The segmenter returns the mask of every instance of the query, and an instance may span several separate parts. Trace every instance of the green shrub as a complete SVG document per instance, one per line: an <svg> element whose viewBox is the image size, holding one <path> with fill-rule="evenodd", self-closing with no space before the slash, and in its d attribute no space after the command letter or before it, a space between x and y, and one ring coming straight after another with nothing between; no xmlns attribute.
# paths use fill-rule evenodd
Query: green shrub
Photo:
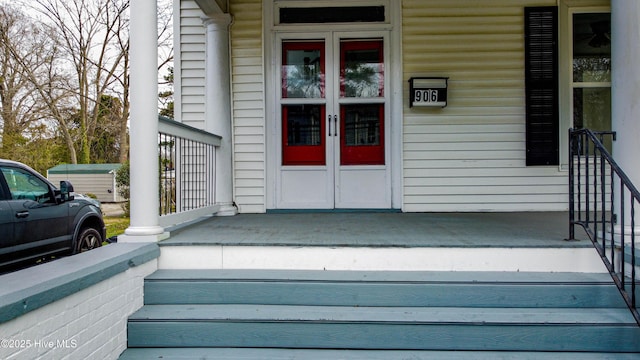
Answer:
<svg viewBox="0 0 640 360"><path fill-rule="evenodd" d="M130 217L130 174L129 170L130 168L130 164L128 160L117 170L116 175L116 183L118 192L122 197L126 199L126 202L121 205L123 209L126 217Z"/></svg>

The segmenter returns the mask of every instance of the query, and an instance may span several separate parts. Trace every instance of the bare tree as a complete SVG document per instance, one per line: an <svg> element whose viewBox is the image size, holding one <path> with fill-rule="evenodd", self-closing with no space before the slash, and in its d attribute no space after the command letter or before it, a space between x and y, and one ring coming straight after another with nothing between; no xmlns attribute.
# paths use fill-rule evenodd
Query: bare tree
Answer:
<svg viewBox="0 0 640 360"><path fill-rule="evenodd" d="M60 52L62 64L57 64L64 68L73 69L69 75L66 91L73 95L70 100L78 110L73 121L58 121L64 132L76 131L77 135L78 148L70 147L72 162L87 163L91 161L91 145L99 119L100 101L104 95L123 92L117 81L123 70L122 62L127 56L126 51L119 46L119 38L128 31L128 0L35 0L26 4L42 16L44 23L48 24L59 40L57 48ZM51 113L59 112L59 103L49 102ZM126 114L123 113L121 121L126 123Z"/></svg>
<svg viewBox="0 0 640 360"><path fill-rule="evenodd" d="M172 12L173 6L172 0L162 0L158 2L158 12L157 16L158 22L158 46L159 50L158 69L159 72L168 67L171 68L173 60L173 30L172 32L173 16ZM123 113L127 120L130 112L129 89L129 33L120 32L118 35L118 45L122 52L127 55L123 58L122 70L117 78L119 85L122 90L121 98ZM120 123L119 139L120 153L119 159L122 164L128 159L129 144L128 139L128 123L124 121ZM171 82L165 81L160 83L161 86L170 87L172 92L173 80L171 77Z"/></svg>
<svg viewBox="0 0 640 360"><path fill-rule="evenodd" d="M91 157L100 155L90 150L96 148L95 142L103 142L99 145L104 147L105 129L115 132L110 138L118 140L109 143L119 150L118 160L124 162L128 157L128 120L130 107L129 98L129 0L34 0L23 2L23 8L31 9L32 22L46 34L49 41L40 51L28 51L18 41L6 57L16 61L20 65L23 78L28 79L33 93L39 100L35 102L45 108L47 118L55 121L67 147L71 163L84 163L103 160ZM171 65L173 59L172 38L172 1L161 0L158 7L159 45L160 52L159 69ZM100 124L104 119L104 98L116 98L120 99L117 113L111 112L108 117L109 125ZM39 61L35 67L27 54L31 54Z"/></svg>
<svg viewBox="0 0 640 360"><path fill-rule="evenodd" d="M158 70L160 73L164 70L173 67L173 19L173 1L169 0L159 0L157 8L158 10L157 16L158 22L158 41L159 55ZM159 85L167 85L166 83L162 83ZM173 83L171 80L171 87Z"/></svg>
<svg viewBox="0 0 640 360"><path fill-rule="evenodd" d="M4 38L2 42L3 56L3 107L3 120L4 124L3 145L5 156L19 160L20 156L16 141L23 142L27 127L40 120L60 123L60 131L70 152L71 160L75 163L75 146L69 123L70 116L74 106L69 102L70 94L66 75L59 61L61 54L55 40L55 35L50 28L40 23L33 21L15 9L4 8L5 19L14 19L6 24L13 24L3 34Z"/></svg>
<svg viewBox="0 0 640 360"><path fill-rule="evenodd" d="M2 122L2 156L18 160L23 160L30 157L26 152L26 144L33 139L33 134L44 135L42 131L33 130L46 128L48 122L51 118L43 101L42 95L46 90L53 94L51 83L45 84L44 78L56 78L57 75L50 65L55 57L55 47L46 28L31 20L17 8L6 6L0 6L0 115ZM40 78L39 87L33 82L34 78Z"/></svg>

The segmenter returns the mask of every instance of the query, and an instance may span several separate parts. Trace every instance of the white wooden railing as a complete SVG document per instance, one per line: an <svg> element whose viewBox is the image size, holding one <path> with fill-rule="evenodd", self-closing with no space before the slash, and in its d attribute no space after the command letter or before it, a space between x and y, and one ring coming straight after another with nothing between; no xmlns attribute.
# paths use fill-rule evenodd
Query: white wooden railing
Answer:
<svg viewBox="0 0 640 360"><path fill-rule="evenodd" d="M168 118L160 117L158 138L160 169L159 178L160 192L159 225L166 228L174 225L192 221L204 216L214 214L218 209L216 205L216 153L221 141L220 136L177 122Z"/></svg>

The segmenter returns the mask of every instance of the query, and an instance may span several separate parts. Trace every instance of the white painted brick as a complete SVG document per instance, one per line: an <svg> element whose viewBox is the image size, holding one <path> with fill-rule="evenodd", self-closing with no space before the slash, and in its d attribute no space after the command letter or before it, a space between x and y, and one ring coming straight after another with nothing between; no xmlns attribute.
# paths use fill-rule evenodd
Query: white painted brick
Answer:
<svg viewBox="0 0 640 360"><path fill-rule="evenodd" d="M88 316L82 316L80 317L76 317L75 319L68 323L67 328L69 332L75 334L79 333L82 329L86 329L90 324L90 320Z"/></svg>
<svg viewBox="0 0 640 360"><path fill-rule="evenodd" d="M51 334L58 333L63 326L64 328L63 318L68 317L66 318L71 318L64 313L60 313L50 318L44 320L38 325L37 334L39 338L45 338Z"/></svg>
<svg viewBox="0 0 640 360"><path fill-rule="evenodd" d="M18 336L23 329L23 328L20 327L20 323L12 320L4 324L3 323L2 331L3 337L11 338L14 337Z"/></svg>

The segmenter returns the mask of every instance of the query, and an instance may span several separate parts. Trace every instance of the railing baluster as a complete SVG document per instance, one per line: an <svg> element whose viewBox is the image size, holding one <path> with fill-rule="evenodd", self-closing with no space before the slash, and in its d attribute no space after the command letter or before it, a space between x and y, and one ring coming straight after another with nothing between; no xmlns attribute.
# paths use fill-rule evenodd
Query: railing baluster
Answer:
<svg viewBox="0 0 640 360"><path fill-rule="evenodd" d="M635 257L635 206L636 200L632 195L631 200L631 206L630 210L631 214L631 231L630 229L631 237L631 273L631 301L634 308L636 307L636 279L635 274L636 270L635 268L636 264ZM622 245L624 248L624 238L622 241ZM623 272L622 277L626 276Z"/></svg>
<svg viewBox="0 0 640 360"><path fill-rule="evenodd" d="M621 219L620 234L620 238L621 248L624 249L625 235L626 237L625 230L625 216L626 218L624 201L625 195L625 190L624 183L622 179L620 179L620 215ZM623 260L621 264L621 273L624 274L625 272L625 262L623 256ZM623 278L623 286L624 284L624 276Z"/></svg>
<svg viewBox="0 0 640 360"><path fill-rule="evenodd" d="M598 241L600 234L598 234L598 172L598 151L594 146L593 151L593 235L596 242ZM604 238L602 240L602 247L605 249L606 245ZM587 204L591 203L591 201L588 201Z"/></svg>
<svg viewBox="0 0 640 360"><path fill-rule="evenodd" d="M577 176L578 180L577 188L578 194L578 221L581 222L583 221L582 208L582 200L581 202L582 196L582 154L584 146L583 145L583 137L585 137L581 134L576 137L578 141L578 158L577 162L578 172Z"/></svg>
<svg viewBox="0 0 640 360"><path fill-rule="evenodd" d="M575 154L575 145L576 147L575 139L573 135L573 129L569 129L569 158L571 163L569 166L569 232L569 236L568 240L575 240L575 180L574 165L573 165Z"/></svg>
<svg viewBox="0 0 640 360"><path fill-rule="evenodd" d="M615 242L615 226L617 222L616 220L617 218L615 210L615 173L611 168L610 173L610 211L610 224L612 241ZM624 267L624 260L622 264Z"/></svg>
<svg viewBox="0 0 640 360"><path fill-rule="evenodd" d="M585 221L588 225L590 222L590 190L589 175L590 171L589 150L589 143L585 141L585 185Z"/></svg>
<svg viewBox="0 0 640 360"><path fill-rule="evenodd" d="M601 226L603 233L603 238L604 236L606 220L606 181L605 160L603 155L601 151L600 160L600 184L601 206L600 212L601 214Z"/></svg>

